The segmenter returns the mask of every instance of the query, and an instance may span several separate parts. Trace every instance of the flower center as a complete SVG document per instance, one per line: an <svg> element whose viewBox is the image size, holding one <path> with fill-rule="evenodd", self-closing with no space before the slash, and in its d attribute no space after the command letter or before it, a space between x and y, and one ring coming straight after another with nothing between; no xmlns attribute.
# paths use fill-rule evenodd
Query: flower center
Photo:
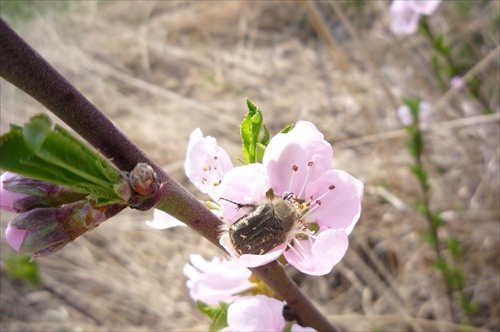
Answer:
<svg viewBox="0 0 500 332"><path fill-rule="evenodd" d="M320 207L322 203L321 204L321 199L328 195L329 193L335 189L335 185L330 185L327 189L327 190L322 193L319 197L315 198L311 195L309 198L309 201L304 204L308 207L306 211L302 217L305 217Z"/></svg>
<svg viewBox="0 0 500 332"><path fill-rule="evenodd" d="M335 185L329 185L324 192L317 197L311 195L308 200L300 199L300 196L294 195L290 200L296 203L296 207L298 212L301 216L296 228L289 233L287 237L287 250L291 250L298 256L305 260L310 255L304 246L301 241L309 241L309 247L312 247L313 241L316 237L316 231L310 230L308 227L307 216L314 211L321 207L321 200L335 189ZM304 189L304 185L301 190L302 192Z"/></svg>
<svg viewBox="0 0 500 332"><path fill-rule="evenodd" d="M203 167L204 175L201 180L201 184L205 186L210 186L217 187L219 186L224 175L223 172L221 164L220 164L218 156L214 156L213 158L214 162L212 165L208 165Z"/></svg>

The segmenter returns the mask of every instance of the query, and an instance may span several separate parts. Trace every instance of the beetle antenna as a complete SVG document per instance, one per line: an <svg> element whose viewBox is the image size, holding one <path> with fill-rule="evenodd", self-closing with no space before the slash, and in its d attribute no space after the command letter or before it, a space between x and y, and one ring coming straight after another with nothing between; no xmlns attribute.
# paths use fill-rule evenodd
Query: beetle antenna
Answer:
<svg viewBox="0 0 500 332"><path fill-rule="evenodd" d="M234 201L230 200L226 198L221 197L219 200L224 200L236 205L238 210L244 207L255 207L255 205L254 204L250 204L238 203Z"/></svg>

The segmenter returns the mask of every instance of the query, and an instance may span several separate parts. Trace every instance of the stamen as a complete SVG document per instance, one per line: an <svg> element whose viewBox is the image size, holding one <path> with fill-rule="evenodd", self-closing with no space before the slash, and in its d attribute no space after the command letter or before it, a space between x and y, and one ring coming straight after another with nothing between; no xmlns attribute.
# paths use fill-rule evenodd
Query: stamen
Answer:
<svg viewBox="0 0 500 332"><path fill-rule="evenodd" d="M287 242L287 247L292 251L298 256L302 258L303 258L303 257L299 251L293 246L292 246L290 242L288 244ZM294 241L294 243L296 243L299 241Z"/></svg>
<svg viewBox="0 0 500 332"><path fill-rule="evenodd" d="M292 183L294 183L295 174L298 170L298 166L293 164L292 169L293 172L292 172L290 180L288 184L289 186L287 190L288 192L292 192ZM295 192L294 194L296 194Z"/></svg>
<svg viewBox="0 0 500 332"><path fill-rule="evenodd" d="M298 240L294 240L294 245L295 246L291 247L294 252L295 253L302 259L306 259L307 257L308 256L306 251L302 244Z"/></svg>
<svg viewBox="0 0 500 332"><path fill-rule="evenodd" d="M312 204L312 208L311 206L306 213L302 216L304 218L310 213L317 209L317 208L321 206L322 202L321 203L321 199L328 195L331 191L335 189L335 187L334 185L330 185L328 188L328 190L322 194L317 198L316 198L314 202L316 204Z"/></svg>
<svg viewBox="0 0 500 332"><path fill-rule="evenodd" d="M298 193L299 197L303 195L302 194L304 191L306 185L309 181L308 180L310 176L310 171L314 164L312 161L309 161L307 165L307 170L305 179L303 180L302 187Z"/></svg>
<svg viewBox="0 0 500 332"><path fill-rule="evenodd" d="M306 259L309 256L308 253L304 247L298 239L298 236L303 235L308 241L311 247L312 247L313 242L312 240L316 238L316 234L315 236L311 231L307 229L306 225L304 224L305 228L297 230L297 231L293 233L293 234L287 242L287 247L291 250L298 256L302 259ZM292 240L293 242L294 245L292 245Z"/></svg>
<svg viewBox="0 0 500 332"><path fill-rule="evenodd" d="M220 163L218 156L214 156L213 158L214 162L212 165L206 165L203 169L204 173L205 171L205 175L202 179L201 183L204 185L210 185L214 187L214 188L218 186L221 182L221 180L223 176L223 168L221 164Z"/></svg>

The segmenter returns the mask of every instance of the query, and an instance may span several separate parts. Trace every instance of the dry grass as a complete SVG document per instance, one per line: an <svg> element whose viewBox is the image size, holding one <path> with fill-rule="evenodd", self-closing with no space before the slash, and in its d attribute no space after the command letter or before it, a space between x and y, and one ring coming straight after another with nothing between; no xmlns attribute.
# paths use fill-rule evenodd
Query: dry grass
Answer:
<svg viewBox="0 0 500 332"><path fill-rule="evenodd" d="M182 170L189 133L197 127L215 138L233 156L240 155L238 125L245 113L245 97L263 109L266 122L273 133L296 120L309 120L315 123L335 149L333 164L363 180L367 184L362 217L350 238L351 246L344 260L326 277L312 277L290 272L326 315L346 330L403 330L407 331L458 330L462 327L450 323L441 275L430 266L435 254L417 233L427 224L411 207L420 190L409 172L410 159L405 148L405 133L400 129L395 110L402 96L422 97L437 105L433 110L427 141L426 165L431 172L432 208L446 211L447 222L440 235L458 237L465 253L459 264L467 279L466 294L480 306L470 330L500 330L499 279L499 122L498 27L492 24L499 11L499 2L472 5L467 14L461 14L451 2L444 2L432 25L447 36L454 47L470 45L478 66L469 75L477 77L486 99L496 114L484 115L480 105L463 93L440 93L428 62L430 48L420 36L397 38L389 33L388 1L367 2L361 9L336 2L316 4L324 20L320 19L298 2L130 2L106 2L84 1L63 6L59 3L33 3L36 15L27 22L14 21L16 30L132 139L184 185L195 192ZM182 270L191 253L203 254L207 258L221 253L186 227L167 231L154 231L142 223L153 215L131 211L120 214L51 257L39 258L45 289L23 295L16 282L1 269L1 329L6 331L65 330L72 331L207 330L209 321L197 311L188 294ZM5 81L1 84L1 132L6 132L9 123L24 123L31 115L45 111L40 105ZM2 231L12 215L2 211ZM314 31L326 26L326 32L317 37ZM2 255L12 250L2 241Z"/></svg>

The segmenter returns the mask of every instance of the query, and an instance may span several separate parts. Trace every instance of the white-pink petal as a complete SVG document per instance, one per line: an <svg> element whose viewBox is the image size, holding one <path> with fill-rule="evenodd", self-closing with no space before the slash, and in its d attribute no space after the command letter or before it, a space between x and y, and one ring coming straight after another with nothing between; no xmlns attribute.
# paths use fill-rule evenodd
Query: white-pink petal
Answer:
<svg viewBox="0 0 500 332"><path fill-rule="evenodd" d="M271 187L263 164L255 163L234 168L227 172L220 186L220 192L221 198L219 202L222 208L225 222L229 225L248 212L252 209L247 207L239 209L237 205L228 201L229 200L241 204L261 204L267 201L265 194Z"/></svg>
<svg viewBox="0 0 500 332"><path fill-rule="evenodd" d="M394 0L391 4L390 8L391 20L391 32L397 35L404 34L408 35L412 34L416 32L418 28L418 24L421 15L417 12L409 5L407 0Z"/></svg>
<svg viewBox="0 0 500 332"><path fill-rule="evenodd" d="M240 297L232 303L228 309L227 316L228 327L221 330L224 331L282 331L286 324L282 314L284 302L262 295L258 295L254 296L248 296Z"/></svg>
<svg viewBox="0 0 500 332"><path fill-rule="evenodd" d="M292 332L316 332L316 330L310 327L303 327L297 324L292 324L291 331Z"/></svg>
<svg viewBox="0 0 500 332"><path fill-rule="evenodd" d="M249 280L251 272L233 260L226 260L216 257L210 262L206 261L199 255L190 255L192 265L186 264L184 268L184 274L188 278L187 285L190 290L190 294L194 301L199 301L212 305L222 302L231 302L235 299L237 295L253 287L253 285Z"/></svg>
<svg viewBox="0 0 500 332"><path fill-rule="evenodd" d="M460 76L455 76L451 78L450 83L451 88L459 90L459 89L463 89L466 85L466 81Z"/></svg>
<svg viewBox="0 0 500 332"><path fill-rule="evenodd" d="M215 202L220 198L219 191L219 185L226 172L234 167L229 156L225 150L218 146L215 138L208 136L204 138L200 129L196 129L191 135L188 145L187 154L185 162L185 171L187 176L196 187L202 192L208 194Z"/></svg>
<svg viewBox="0 0 500 332"><path fill-rule="evenodd" d="M311 275L324 275L330 272L334 266L342 259L348 247L348 237L345 231L341 229L328 229L325 227L321 227L316 237L312 244L307 240L300 241L300 243L307 254L306 258L302 256L304 253L299 254L293 250L288 250L283 254L289 263L302 272Z"/></svg>
<svg viewBox="0 0 500 332"><path fill-rule="evenodd" d="M430 102L423 100L419 103L418 115L419 125L420 128L424 129L428 127L430 114L431 114L432 106ZM409 126L413 125L413 117L409 106L405 104L398 108L397 113L399 119L401 123L405 126Z"/></svg>
<svg viewBox="0 0 500 332"><path fill-rule="evenodd" d="M303 184L316 179L329 169L331 168L331 162L333 155L333 150L330 144L324 140L324 136L311 122L305 121L299 121L291 131L286 134L278 134L272 138L266 149L263 159L263 163L266 167L270 182L276 194L281 195L285 192L292 192L297 195L300 195L303 188ZM292 170L295 165L297 170Z"/></svg>
<svg viewBox="0 0 500 332"><path fill-rule="evenodd" d="M310 183L306 186L305 197L308 198L313 197L310 211L306 217L307 222L314 222L321 226L326 226L329 228L344 229L349 235L360 216L361 210L361 204L363 196L364 184L360 181L346 172L341 170L330 170L319 179ZM320 198L321 204L314 204L315 200ZM329 190L332 185L336 188ZM325 191L328 194L324 195Z"/></svg>
<svg viewBox="0 0 500 332"><path fill-rule="evenodd" d="M407 0L408 6L414 10L416 12L423 15L432 15L436 10L439 6L441 2L441 0Z"/></svg>
<svg viewBox="0 0 500 332"><path fill-rule="evenodd" d="M12 212L17 212L13 208L14 203L19 200L28 196L28 195L20 193L13 192L7 191L4 187L3 182L17 176L17 174L9 172L4 172L0 177L0 208L4 210Z"/></svg>
<svg viewBox="0 0 500 332"><path fill-rule="evenodd" d="M155 229L165 229L180 226L186 226L186 225L177 219L170 215L160 210L156 209L154 209L154 217L153 221L146 221L146 224L151 227Z"/></svg>
<svg viewBox="0 0 500 332"><path fill-rule="evenodd" d="M400 121L404 126L411 126L413 123L413 119L410 107L408 105L404 104L405 105L400 106L397 111L397 114Z"/></svg>
<svg viewBox="0 0 500 332"><path fill-rule="evenodd" d="M6 236L6 239L10 246L17 252L19 252L22 245L26 236L28 235L30 231L25 229L18 229L13 227L9 225L6 230L5 232Z"/></svg>

